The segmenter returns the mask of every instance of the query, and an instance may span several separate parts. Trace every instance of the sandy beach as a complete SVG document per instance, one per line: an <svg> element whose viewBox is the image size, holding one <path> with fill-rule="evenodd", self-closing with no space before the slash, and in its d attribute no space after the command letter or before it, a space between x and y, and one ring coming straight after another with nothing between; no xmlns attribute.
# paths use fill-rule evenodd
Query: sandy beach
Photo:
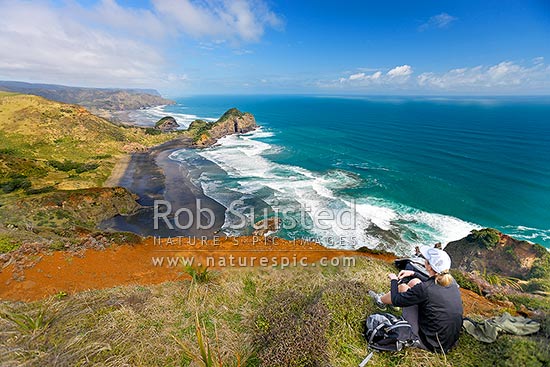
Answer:
<svg viewBox="0 0 550 367"><path fill-rule="evenodd" d="M201 188L194 185L190 180L185 166L168 158L173 152L183 148L188 148L192 145L189 139L182 137L154 147L145 152L134 153L121 159L116 165L112 174L106 182L105 186L122 186L139 196L138 203L144 207L131 216L119 216L103 222L100 227L104 229L110 229L133 232L145 236L204 236L211 237L219 231L225 220L225 207L204 194ZM209 209L214 213L214 225L209 229L199 229L197 218L187 218L184 213L180 217L180 223L190 223L194 224L188 229L179 229L173 223L173 215L168 216L173 228L172 229L160 219L158 229L154 229L154 200L167 200L172 206L172 213L182 208L188 209L193 213L197 213L197 201L200 202L200 208ZM208 218L202 218L202 223L206 223Z"/></svg>
<svg viewBox="0 0 550 367"><path fill-rule="evenodd" d="M130 154L126 154L120 158L116 163L110 175L103 185L105 187L113 187L120 186L120 182L126 172L128 166L130 162L132 155Z"/></svg>

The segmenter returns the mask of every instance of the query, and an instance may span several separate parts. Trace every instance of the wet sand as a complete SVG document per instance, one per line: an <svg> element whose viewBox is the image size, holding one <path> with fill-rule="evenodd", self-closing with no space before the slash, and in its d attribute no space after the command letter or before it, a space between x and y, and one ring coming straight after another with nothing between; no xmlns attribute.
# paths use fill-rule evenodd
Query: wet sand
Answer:
<svg viewBox="0 0 550 367"><path fill-rule="evenodd" d="M131 216L118 216L105 221L101 224L99 228L133 232L145 236L204 236L211 237L219 232L225 220L225 207L204 194L201 188L194 185L189 178L188 172L185 166L168 158L175 151L192 146L189 138L179 138L154 147L145 152L134 153L129 157L123 174L114 170L113 174L107 181L110 185L115 184L126 188L139 196L138 203L144 207ZM162 219L158 220L158 228L155 230L154 211L155 200L167 200L172 207L171 214L167 216L168 224ZM214 214L213 218L204 213L199 218L198 207L211 210ZM181 226L191 226L187 229L180 229L176 224L173 214L184 207L176 219ZM202 229L199 224L205 225L214 222L210 229ZM167 210L167 206L159 206L159 212L163 213Z"/></svg>

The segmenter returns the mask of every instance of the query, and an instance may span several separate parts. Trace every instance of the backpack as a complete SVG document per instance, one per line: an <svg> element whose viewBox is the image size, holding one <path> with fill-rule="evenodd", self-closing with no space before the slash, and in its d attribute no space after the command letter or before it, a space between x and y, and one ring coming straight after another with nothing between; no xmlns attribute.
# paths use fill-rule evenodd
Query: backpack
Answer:
<svg viewBox="0 0 550 367"><path fill-rule="evenodd" d="M411 325L401 317L397 317L388 313L379 313L368 316L365 323L365 330L364 334L370 348L381 351L399 351L406 347L412 346L415 342L416 338L412 331Z"/></svg>

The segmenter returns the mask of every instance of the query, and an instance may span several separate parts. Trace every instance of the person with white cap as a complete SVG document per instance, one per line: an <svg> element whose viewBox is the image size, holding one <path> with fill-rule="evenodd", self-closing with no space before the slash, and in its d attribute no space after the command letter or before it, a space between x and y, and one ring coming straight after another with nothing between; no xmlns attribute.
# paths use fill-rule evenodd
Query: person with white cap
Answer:
<svg viewBox="0 0 550 367"><path fill-rule="evenodd" d="M383 295L369 292L379 306L391 305L401 307L403 311L403 317L408 321L419 340L418 346L430 351L447 353L457 343L462 326L463 316L463 307L460 292L457 284L449 272L451 265L451 259L445 251L427 246L420 246L420 252L425 261L425 266L429 274L428 278L417 272L410 270L401 270L398 275L393 273L387 274L391 281L391 291ZM397 284L401 279L413 277L407 284Z"/></svg>

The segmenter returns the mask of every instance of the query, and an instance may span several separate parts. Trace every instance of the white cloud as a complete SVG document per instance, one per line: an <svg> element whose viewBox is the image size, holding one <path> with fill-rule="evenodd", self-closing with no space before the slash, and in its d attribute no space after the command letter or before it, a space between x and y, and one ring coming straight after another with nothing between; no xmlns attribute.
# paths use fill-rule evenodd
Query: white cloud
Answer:
<svg viewBox="0 0 550 367"><path fill-rule="evenodd" d="M163 39L171 38L198 37L217 47L222 47L229 39L234 46L244 42L258 41L269 27L280 27L283 21L261 0L214 0L202 1L180 0L152 0L153 7L149 9L125 7L115 0L102 0L90 7L84 7L70 0L57 5L51 0L24 1L0 0L0 79L12 79L95 86L154 86L164 82L176 80L166 64L167 56L163 50ZM240 49L243 54L251 51Z"/></svg>
<svg viewBox="0 0 550 367"><path fill-rule="evenodd" d="M383 91L395 90L417 92L436 92L495 93L528 93L540 91L550 91L550 66L545 64L543 58L536 58L529 64L522 64L510 61L504 61L494 65L457 68L442 72L425 72L413 77L414 71L410 65L397 66L384 73L380 70L368 75L363 72L353 73L348 76L344 76L332 81L320 81L317 85L323 88L345 88L366 91L372 90Z"/></svg>
<svg viewBox="0 0 550 367"><path fill-rule="evenodd" d="M277 28L282 26L282 20L268 8L266 4L260 1L234 0L213 0L199 3L188 0L152 0L156 11L177 28L196 37L227 37L238 40L251 41L258 41L268 27Z"/></svg>
<svg viewBox="0 0 550 367"><path fill-rule="evenodd" d="M540 56L541 57L536 57L533 59L533 63L536 64L540 64L544 63L544 57Z"/></svg>
<svg viewBox="0 0 550 367"><path fill-rule="evenodd" d="M550 87L550 66L545 65L540 59L532 65L523 65L509 61L505 61L491 66L479 66L468 68L455 69L442 73L424 73L418 76L418 82L419 86L430 89L465 91L477 91L492 90L497 91L530 90L534 91Z"/></svg>
<svg viewBox="0 0 550 367"><path fill-rule="evenodd" d="M445 28L449 27L451 23L455 22L459 18L457 18L446 13L440 13L442 14L435 15L431 17L424 23L419 27L419 31L424 31L433 28Z"/></svg>
<svg viewBox="0 0 550 367"><path fill-rule="evenodd" d="M409 76L413 73L412 67L409 65L401 65L403 66L398 66L394 68L387 72L387 75L391 78L396 78L400 77L405 78Z"/></svg>
<svg viewBox="0 0 550 367"><path fill-rule="evenodd" d="M68 11L80 18L91 23L104 25L116 30L121 30L133 35L160 38L169 34L175 34L174 30L167 26L166 22L152 10L136 8L126 8L118 4L116 0L100 0L97 4L89 9L82 7L75 3L69 3Z"/></svg>
<svg viewBox="0 0 550 367"><path fill-rule="evenodd" d="M2 12L0 19L0 77L5 78L46 81L47 80L69 83L80 83L90 85L112 85L118 83L135 85L148 83L157 76L163 63L161 55L151 46L128 38L118 37L96 28L90 28L62 11L51 9L46 2L22 2L0 1Z"/></svg>
<svg viewBox="0 0 550 367"><path fill-rule="evenodd" d="M384 86L384 87L399 86L406 83L413 71L412 67L409 65L400 65L402 66L397 66L384 73L380 70L369 68L359 68L357 73L353 73L346 77L340 77L337 81L325 82L319 82L319 85L323 87L339 84L340 86L361 87ZM375 71L370 74L365 73L363 70Z"/></svg>
<svg viewBox="0 0 550 367"><path fill-rule="evenodd" d="M382 76L382 72L380 71L378 71L376 72L371 75L371 79L373 80L377 80L381 78Z"/></svg>
<svg viewBox="0 0 550 367"><path fill-rule="evenodd" d="M343 78L340 82L353 81L374 81L379 80L382 76L382 72L378 71L377 71L372 74L368 75L363 72L358 73L350 75L347 79Z"/></svg>
<svg viewBox="0 0 550 367"><path fill-rule="evenodd" d="M354 80L361 80L365 78L365 73L356 73L358 74L353 74L349 76L349 80L353 81Z"/></svg>

